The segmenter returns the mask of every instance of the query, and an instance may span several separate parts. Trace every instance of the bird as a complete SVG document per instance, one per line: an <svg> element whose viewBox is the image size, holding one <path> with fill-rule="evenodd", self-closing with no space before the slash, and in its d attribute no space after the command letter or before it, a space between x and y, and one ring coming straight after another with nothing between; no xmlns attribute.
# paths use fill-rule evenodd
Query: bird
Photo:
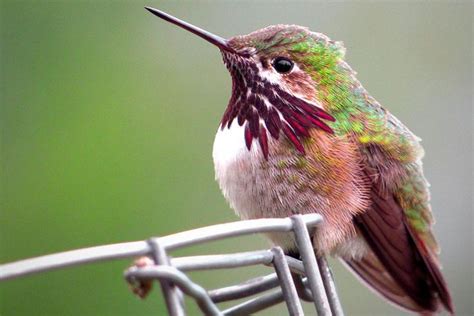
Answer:
<svg viewBox="0 0 474 316"><path fill-rule="evenodd" d="M391 303L405 310L424 315L440 312L443 308L454 315L453 302L439 262L439 247L432 231L434 221L430 205L429 185L423 174L422 161L424 154L419 138L369 94L356 77L356 73L345 60L346 50L342 42L332 40L327 36L297 25L272 25L247 34L225 39L154 8L146 7L149 12L200 37L218 48L232 79L231 96L217 129L212 152L216 179L227 201L241 219L282 218L297 214L320 213L325 221L311 236L316 256L332 255L337 257L366 285ZM287 254L298 255L297 245L291 234L273 233L267 235L272 243L283 248Z"/></svg>

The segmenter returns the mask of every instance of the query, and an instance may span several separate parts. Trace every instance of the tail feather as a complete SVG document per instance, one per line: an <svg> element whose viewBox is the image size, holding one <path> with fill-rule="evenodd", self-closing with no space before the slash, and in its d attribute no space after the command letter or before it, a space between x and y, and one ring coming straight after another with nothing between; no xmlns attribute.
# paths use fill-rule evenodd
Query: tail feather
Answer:
<svg viewBox="0 0 474 316"><path fill-rule="evenodd" d="M454 307L445 279L441 273L439 265L435 259L436 257L429 248L425 246L425 243L414 234L412 232L410 228L408 230L416 246L419 251L426 255L421 256L426 268L428 271L434 286L437 289L438 297L447 310L452 314L454 314Z"/></svg>
<svg viewBox="0 0 474 316"><path fill-rule="evenodd" d="M400 308L414 312L422 313L426 310L417 303L409 296L405 292L391 276L383 266L371 250L369 250L365 256L361 260L349 259L342 259L342 260L351 272L352 272L364 283L372 290Z"/></svg>

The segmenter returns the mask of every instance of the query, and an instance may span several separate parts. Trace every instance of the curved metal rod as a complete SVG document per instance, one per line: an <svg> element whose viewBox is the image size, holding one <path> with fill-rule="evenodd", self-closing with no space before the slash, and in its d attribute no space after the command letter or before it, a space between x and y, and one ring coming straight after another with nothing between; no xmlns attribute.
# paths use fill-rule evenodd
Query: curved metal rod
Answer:
<svg viewBox="0 0 474 316"><path fill-rule="evenodd" d="M224 315L249 315L278 304L284 301L284 297L281 288L272 292L246 301L242 303L235 306L229 308L224 311ZM303 286L307 287L307 279L302 280ZM307 295L312 296L310 290L306 289Z"/></svg>
<svg viewBox="0 0 474 316"><path fill-rule="evenodd" d="M261 250L259 251L253 251L230 254L210 255L195 256L172 258L171 261L171 265L182 271L190 271L214 269L220 269L235 268L245 266L261 264L271 264L273 257L271 250Z"/></svg>
<svg viewBox="0 0 474 316"><path fill-rule="evenodd" d="M177 286L186 294L194 298L201 310L206 315L222 315L222 314L209 296L204 288L194 283L182 272L171 266L148 266L140 268L133 267L125 272L125 278L129 281L136 279L144 280L145 279L167 279Z"/></svg>
<svg viewBox="0 0 474 316"><path fill-rule="evenodd" d="M185 315L182 292L181 293L180 289L171 282L165 279L159 279L160 286L162 290L163 297L164 297L168 312L170 316L183 316ZM171 265L170 259L165 248L161 244L157 242L159 240L155 238L147 241L151 249L151 257L156 265L167 266Z"/></svg>
<svg viewBox="0 0 474 316"><path fill-rule="evenodd" d="M302 276L306 276L305 271L303 263L301 260L299 260L287 255L286 257L286 261L288 262L289 267L292 272L298 274Z"/></svg>
<svg viewBox="0 0 474 316"><path fill-rule="evenodd" d="M246 282L226 287L216 289L208 291L210 298L216 303L233 300L239 299L257 294L279 286L279 280L275 272L268 275L251 279L246 281Z"/></svg>
<svg viewBox="0 0 474 316"><path fill-rule="evenodd" d="M294 273L292 273L292 275L293 281L298 292L298 296L304 301L309 302L313 302L313 297L311 291L308 287L308 283L306 278L303 279L301 275Z"/></svg>
<svg viewBox="0 0 474 316"><path fill-rule="evenodd" d="M140 256L150 255L152 251L148 243L144 241L137 241L86 248L32 258L0 265L0 281L27 275L76 265L116 259L129 258ZM215 225L196 229L174 234L159 238L158 242L168 250L176 249L181 247L188 246L208 241L256 233L275 232L286 232L292 230L293 224L291 218L283 218L281 219L262 219L241 221ZM312 227L322 222L322 217L318 214L301 215L306 225Z"/></svg>
<svg viewBox="0 0 474 316"><path fill-rule="evenodd" d="M293 230L294 224L292 218L265 218L263 219L248 220L214 225L191 230L166 236L159 238L161 243L167 250L171 250L204 242L245 235L256 233L281 232L288 232ZM322 215L317 214L300 215L305 225L313 227L323 221Z"/></svg>
<svg viewBox="0 0 474 316"><path fill-rule="evenodd" d="M284 297L281 289L272 292L249 300L235 306L229 308L223 311L224 315L250 315L269 307L273 306L280 303L284 301Z"/></svg>
<svg viewBox="0 0 474 316"><path fill-rule="evenodd" d="M52 254L18 261L0 265L0 281L11 279L31 274L72 266L102 261L143 256L150 254L150 248L146 241L138 241L136 242L131 242L92 247Z"/></svg>

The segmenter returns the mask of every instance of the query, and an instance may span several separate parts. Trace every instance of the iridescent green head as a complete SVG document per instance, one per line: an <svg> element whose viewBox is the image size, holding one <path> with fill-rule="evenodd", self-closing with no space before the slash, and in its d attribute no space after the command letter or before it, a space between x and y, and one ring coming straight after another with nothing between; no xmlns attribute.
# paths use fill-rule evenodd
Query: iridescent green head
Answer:
<svg viewBox="0 0 474 316"><path fill-rule="evenodd" d="M313 78L319 78L323 74L327 73L329 69L336 69L345 56L345 50L341 42L336 42L332 41L325 35L320 33L312 32L307 28L295 25L274 25L258 30L247 35L239 36L234 37L228 40L228 44L235 50L239 52L247 52L256 64L267 71L267 76L274 76L276 80L291 81L292 79L297 80L307 75ZM279 67L278 59L284 59L287 61L283 65L293 65L293 68L289 67ZM315 87L319 83L312 81L311 86Z"/></svg>
<svg viewBox="0 0 474 316"><path fill-rule="evenodd" d="M352 72L343 60L345 51L341 43L332 41L323 34L311 32L307 28L293 25L280 25L270 26L247 35L233 37L227 40L191 25L156 9L146 8L152 13L201 37L215 45L221 50L224 62L233 78L232 95L221 122L221 129L230 128L232 124L245 125L245 138L247 146L250 150L253 140L258 141L265 155L268 156L268 136L277 139L283 134L295 147L300 153L304 154L302 139L309 136L309 129L316 128L333 134L334 114L330 113L336 107L331 103L338 102L334 86L339 91L349 89Z"/></svg>

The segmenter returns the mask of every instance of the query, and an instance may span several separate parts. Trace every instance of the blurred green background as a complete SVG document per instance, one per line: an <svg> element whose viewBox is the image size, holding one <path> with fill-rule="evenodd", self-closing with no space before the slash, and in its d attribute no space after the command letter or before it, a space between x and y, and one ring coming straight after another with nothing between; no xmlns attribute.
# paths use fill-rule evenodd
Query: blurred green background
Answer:
<svg viewBox="0 0 474 316"><path fill-rule="evenodd" d="M246 33L271 24L284 23L302 24L346 43L348 60L371 94L423 138L426 151L425 172L432 185L432 202L437 222L435 230L443 249L441 257L459 315L473 315L472 172L472 2L386 2L382 3L368 2L207 2L79 1L3 1L1 5L1 113L0 263L60 251L102 244L143 239L236 219L223 198L214 179L211 151L214 135L230 94L230 80L217 49L198 38L158 19L144 10L143 5L152 5L225 37ZM157 292L143 302L131 296L121 274L130 261L122 260L30 276L0 284L0 315L164 315L164 305ZM346 315L403 315L368 291L337 263L332 261ZM265 268L192 274L192 278L209 287L229 284L269 270ZM264 237L256 236L237 242L221 242L181 253L227 252L267 247ZM282 306L268 311L267 315L286 314ZM190 314L198 313L190 303Z"/></svg>

